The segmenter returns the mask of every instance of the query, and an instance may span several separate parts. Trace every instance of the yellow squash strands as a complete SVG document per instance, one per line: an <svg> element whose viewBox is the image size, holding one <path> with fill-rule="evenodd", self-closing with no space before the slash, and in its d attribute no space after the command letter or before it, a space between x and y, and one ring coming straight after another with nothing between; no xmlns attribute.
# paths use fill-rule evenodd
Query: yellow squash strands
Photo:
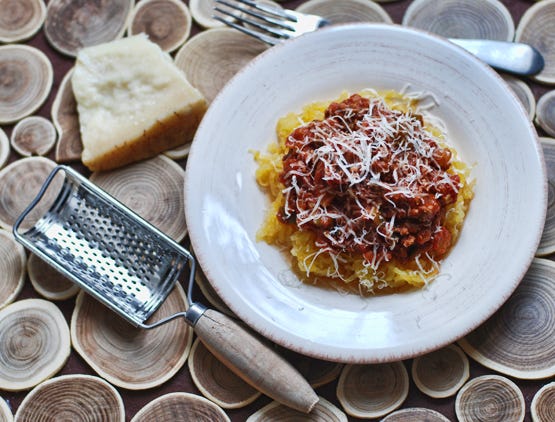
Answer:
<svg viewBox="0 0 555 422"><path fill-rule="evenodd" d="M283 158L288 152L286 141L293 130L311 121L324 119L325 112L331 102L316 102L306 106L299 114L291 113L281 118L276 127L277 141L270 144L266 153L254 152L254 157L258 165L256 179L258 183L268 194L272 201L263 224L257 234L257 240L282 248L291 259L293 268L305 282L332 286L340 290L358 291L363 294L393 291L413 287L421 287L437 276L439 272L439 263L427 253L418 255L408 261L400 262L394 259L381 261L378 265L370 265L361 254L346 252L333 253L328 251L322 251L316 244L316 236L312 231L298 229L297 225L284 223L278 219L277 214L284 207L285 201L284 191L285 187L280 181L279 175L283 170ZM390 109L423 115L425 129L451 151L452 157L447 173L459 175L460 183L456 201L447 207L443 225L451 234L453 245L458 237L473 194L473 183L469 180L470 170L457 156L456 151L443 143L445 136L439 125L431 125L433 118L427 114L417 98L394 91L377 92L372 90L367 90L359 94L367 98L381 98ZM350 96L344 92L335 102L341 102Z"/></svg>

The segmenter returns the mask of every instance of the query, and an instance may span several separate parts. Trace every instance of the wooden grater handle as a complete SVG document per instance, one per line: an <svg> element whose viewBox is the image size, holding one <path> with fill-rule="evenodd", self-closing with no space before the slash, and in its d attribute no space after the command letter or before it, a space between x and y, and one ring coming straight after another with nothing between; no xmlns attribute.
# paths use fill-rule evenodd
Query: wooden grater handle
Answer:
<svg viewBox="0 0 555 422"><path fill-rule="evenodd" d="M207 309L194 325L195 332L208 350L237 375L258 390L275 400L287 406L305 413L309 413L318 401L318 397L310 385L296 369L273 351L269 347L230 318L212 309Z"/></svg>

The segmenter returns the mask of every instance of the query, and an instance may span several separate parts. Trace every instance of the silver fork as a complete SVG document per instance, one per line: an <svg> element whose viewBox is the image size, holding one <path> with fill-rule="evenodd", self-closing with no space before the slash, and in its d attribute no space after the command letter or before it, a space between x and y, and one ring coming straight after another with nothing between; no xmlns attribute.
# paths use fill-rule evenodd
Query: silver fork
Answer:
<svg viewBox="0 0 555 422"><path fill-rule="evenodd" d="M331 23L320 16L307 14L285 9L279 9L251 0L215 0L216 4L214 8L215 13L214 18L226 25L273 46L286 40L318 29ZM518 75L527 76L534 75L542 71L544 64L544 59L538 50L527 44L489 40L467 39L448 39L452 42L465 49L492 67L502 71Z"/></svg>
<svg viewBox="0 0 555 422"><path fill-rule="evenodd" d="M320 16L301 13L286 9L279 9L250 0L215 0L217 3L213 10L226 16L258 29L258 31L245 26L240 25L229 19L214 14L215 19L229 26L258 39L270 45L275 45L287 39L296 37L305 33L312 32L330 23ZM218 4L226 6L226 8L221 8Z"/></svg>

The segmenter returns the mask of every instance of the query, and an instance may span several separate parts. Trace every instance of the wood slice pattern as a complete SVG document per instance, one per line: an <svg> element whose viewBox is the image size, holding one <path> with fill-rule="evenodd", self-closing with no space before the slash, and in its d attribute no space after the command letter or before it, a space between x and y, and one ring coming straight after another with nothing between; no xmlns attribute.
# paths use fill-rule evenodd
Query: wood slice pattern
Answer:
<svg viewBox="0 0 555 422"><path fill-rule="evenodd" d="M99 186L146 220L173 239L179 242L184 238L187 232L184 211L184 194L183 189L185 172L183 168L167 157L161 155L154 158L111 171L92 173L89 180Z"/></svg>
<svg viewBox="0 0 555 422"><path fill-rule="evenodd" d="M429 396L435 398L442 398L454 396L469 378L469 363L468 359L462 350L455 345L450 345L425 355L414 358L412 365L412 374L413 380L420 391Z"/></svg>
<svg viewBox="0 0 555 422"><path fill-rule="evenodd" d="M534 396L530 407L532 420L534 422L555 421L555 381L542 387Z"/></svg>
<svg viewBox="0 0 555 422"><path fill-rule="evenodd" d="M21 156L46 155L52 149L56 142L56 130L53 124L46 118L39 116L31 116L23 119L18 122L13 129L11 137L11 144L14 150L18 152Z"/></svg>
<svg viewBox="0 0 555 422"><path fill-rule="evenodd" d="M516 95L520 101L524 108L530 120L533 120L536 110L536 101L533 93L529 85L523 80L511 75L503 74L502 76L505 81Z"/></svg>
<svg viewBox="0 0 555 422"><path fill-rule="evenodd" d="M76 138L78 142L71 143L75 148L72 153L72 150L67 148L63 148L61 153L56 152L56 161L61 162L67 162L79 160L81 155L81 148L78 120L77 124L74 128L77 134ZM0 421L3 421L2 416L2 411L5 407L9 413L7 417L12 418L11 412L5 402L0 398ZM394 412L384 419L382 420L386 421L392 420L398 420L393 417L397 417L397 414L404 414L405 410L408 411L412 411L412 409L406 409ZM533 421L542 421L549 420L547 421L555 420L555 417L545 419L538 419L534 415L534 403L532 403L531 409ZM0 128L0 170L3 166L2 159L2 152L3 154L2 145L2 136L3 132ZM5 137L6 141L6 149L5 160L7 160L9 153L9 141L7 137ZM173 422L177 419L175 417L171 418L171 411L164 413L168 416L167 420ZM177 159L181 159L187 156L178 153L179 155L170 158ZM374 0L378 3L384 3L397 0ZM211 2L211 0L200 0L200 4L205 4ZM69 85L69 89L67 91L73 98L73 93L71 89L71 85ZM551 192L550 194L550 203L555 202L555 196L551 197ZM12 3L18 3L23 0L11 0ZM548 47L553 45L553 42L550 42L544 45L548 46ZM159 419L149 419L143 420L159 420L163 421L163 418ZM74 108L75 117L77 121L76 108ZM2 1L0 0L0 10L4 10L1 5ZM187 410L181 412L181 414L187 414ZM196 414L198 420L202 420L198 414ZM554 403L551 399L548 404ZM0 20L2 17L2 12L0 12ZM531 1L526 6L533 4ZM213 420L219 420L216 416ZM62 91L62 87L60 85L60 91ZM553 407L549 408L552 412ZM524 85L524 81L519 81L522 82ZM190 1L194 3L194 0ZM215 24L219 26L219 23ZM9 421L12 419L6 419ZM282 0L276 0L279 1L284 1ZM436 420L434 419L428 419L431 420ZM135 3L140 3L139 1ZM0 262L2 259L0 257ZM414 420L413 418L409 420ZM555 181L555 177L553 180ZM57 144L60 145L60 143ZM533 399L536 400L536 398ZM405 419L400 419L401 420Z"/></svg>
<svg viewBox="0 0 555 422"><path fill-rule="evenodd" d="M193 18L197 24L204 28L215 28L222 27L224 24L212 18L213 10L216 5L215 0L189 0L189 7Z"/></svg>
<svg viewBox="0 0 555 422"><path fill-rule="evenodd" d="M25 279L25 274L26 256L24 248L14 238L10 232L0 229L0 273L2 276L2 280L0 284L0 309L14 301L21 291L23 287Z"/></svg>
<svg viewBox="0 0 555 422"><path fill-rule="evenodd" d="M53 70L51 62L45 54L34 47L23 45L6 45L0 47L0 124L13 123L35 112L43 103L49 95L53 81Z"/></svg>
<svg viewBox="0 0 555 422"><path fill-rule="evenodd" d="M444 0L440 2L433 0L415 0L409 6L405 13L402 21L403 25L422 29L450 38L487 39L505 41L512 41L515 31L515 25L510 13L501 1L497 0Z"/></svg>
<svg viewBox="0 0 555 422"><path fill-rule="evenodd" d="M392 19L386 11L378 4L367 0L343 0L339 2L335 0L310 0L300 5L296 10L303 13L313 14L323 17L333 24L359 22L376 22L393 23Z"/></svg>
<svg viewBox="0 0 555 422"><path fill-rule="evenodd" d="M42 157L29 157L15 161L0 171L0 227L10 230L18 217L35 197L47 177L56 165L53 161ZM46 211L55 198L54 192L58 192L62 182L63 176L53 181L52 189L49 189L45 195L44 200L29 215L21 225L22 230L30 228Z"/></svg>
<svg viewBox="0 0 555 422"><path fill-rule="evenodd" d="M495 375L486 375L473 379L463 386L457 395L455 407L457 417L460 422L473 422L477 421L500 422L519 422L524 420L525 412L525 403L523 395L518 386L508 379L504 377Z"/></svg>
<svg viewBox="0 0 555 422"><path fill-rule="evenodd" d="M233 76L251 60L259 54L267 49L266 45L251 37L231 28L220 28L199 33L190 39L176 54L175 63L185 74L190 83L202 92L209 104L225 84Z"/></svg>
<svg viewBox="0 0 555 422"><path fill-rule="evenodd" d="M204 345L201 341L197 338L193 344L188 361L188 366L194 383L204 396L218 405L225 409L234 409L246 406L251 403L259 397L261 393L252 387L235 374L218 360Z"/></svg>
<svg viewBox="0 0 555 422"><path fill-rule="evenodd" d="M13 420L13 415L11 410L6 401L0 396L0 422L12 422Z"/></svg>
<svg viewBox="0 0 555 422"><path fill-rule="evenodd" d="M348 422L347 415L333 404L321 396L318 402L309 414L306 414L287 407L275 401L263 407L247 418L247 422L291 422L295 421L312 422Z"/></svg>
<svg viewBox="0 0 555 422"><path fill-rule="evenodd" d="M555 263L550 260L536 258L520 284L512 295L496 314L474 331L458 342L468 355L486 367L507 375L523 379L540 379L555 376L555 306Z"/></svg>
<svg viewBox="0 0 555 422"><path fill-rule="evenodd" d="M178 48L186 41L190 34L192 25L192 18L188 8L181 0L143 0L135 6L132 16L128 31L130 35L144 33L148 35L149 40L159 45L163 51L172 52Z"/></svg>
<svg viewBox="0 0 555 422"><path fill-rule="evenodd" d="M51 0L48 5L44 31L47 39L54 48L63 54L75 57L80 49L110 41L122 37L127 27L134 3L134 0L103 0L99 1L77 0Z"/></svg>
<svg viewBox="0 0 555 422"><path fill-rule="evenodd" d="M215 309L231 317L236 318L235 313L226 305L213 288L200 267L198 265L195 275L195 283L200 289L202 293L207 300L213 307Z"/></svg>
<svg viewBox="0 0 555 422"><path fill-rule="evenodd" d="M214 403L200 396L188 393L170 393L157 398L143 407L131 420L131 422L151 422L153 421L160 422L193 421L198 422L230 422L230 419L223 410Z"/></svg>
<svg viewBox="0 0 555 422"><path fill-rule="evenodd" d="M336 362L331 362L318 359L299 354L288 349L284 349L279 353L298 370L314 389L335 381L339 376L344 366L344 364Z"/></svg>
<svg viewBox="0 0 555 422"><path fill-rule="evenodd" d="M83 149L77 107L77 103L71 85L71 79L73 72L73 68L68 71L61 82L51 109L52 120L58 133L58 141L56 146L55 157L56 162L63 163L71 162L80 160Z"/></svg>
<svg viewBox="0 0 555 422"><path fill-rule="evenodd" d="M8 160L10 153L10 144L9 139L4 130L0 128L0 170L4 167Z"/></svg>
<svg viewBox="0 0 555 422"><path fill-rule="evenodd" d="M191 143L163 152L164 155L173 160L177 161L186 158L188 155L191 147Z"/></svg>
<svg viewBox="0 0 555 422"><path fill-rule="evenodd" d="M0 311L0 384L5 391L19 391L29 389L57 373L64 365L70 354L70 338L68 325L62 313L53 303L40 299L26 299L11 304Z"/></svg>
<svg viewBox="0 0 555 422"><path fill-rule="evenodd" d="M381 422L450 422L449 419L439 412L432 409L422 408L408 408L404 409L398 410L390 414L381 420Z"/></svg>
<svg viewBox="0 0 555 422"><path fill-rule="evenodd" d="M550 136L555 137L555 90L551 90L541 96L537 104L535 123L542 129Z"/></svg>
<svg viewBox="0 0 555 422"><path fill-rule="evenodd" d="M66 278L52 267L32 253L27 261L27 273L35 291L48 300L66 300L76 295L81 290L78 286L70 280Z"/></svg>
<svg viewBox="0 0 555 422"><path fill-rule="evenodd" d="M547 186L548 196L546 218L539 246L536 252L536 256L546 256L554 252L555 252L555 138L540 137L539 139L542 147L547 173Z"/></svg>
<svg viewBox="0 0 555 422"><path fill-rule="evenodd" d="M107 382L98 377L86 375L64 375L45 381L33 389L25 398L16 412L15 420L21 422L53 422L60 421L83 422L91 421L100 422L125 422L125 411L123 401L118 391Z"/></svg>
<svg viewBox="0 0 555 422"><path fill-rule="evenodd" d="M400 407L407 397L409 388L409 377L403 362L368 365L346 365L341 373L337 387L337 396L346 413L352 416L360 418L376 418L384 416Z"/></svg>
<svg viewBox="0 0 555 422"><path fill-rule="evenodd" d="M39 31L46 17L46 7L43 0L0 0L0 9L2 12L0 15L0 42L5 43L13 43L23 41L31 37Z"/></svg>
<svg viewBox="0 0 555 422"><path fill-rule="evenodd" d="M540 83L551 84L555 84L555 0L542 0L531 7L523 14L518 25L515 36L515 41L526 43L531 45L540 51L544 59L545 65L543 70L538 74L531 78Z"/></svg>
<svg viewBox="0 0 555 422"><path fill-rule="evenodd" d="M192 329L180 319L169 322L155 329L147 330L134 327L82 291L77 297L76 304L71 321L71 337L74 348L93 369L99 375L114 385L131 390L140 390L152 388L161 384L173 377L186 361L192 344ZM155 321L186 310L186 298L181 285L176 286L150 320Z"/></svg>

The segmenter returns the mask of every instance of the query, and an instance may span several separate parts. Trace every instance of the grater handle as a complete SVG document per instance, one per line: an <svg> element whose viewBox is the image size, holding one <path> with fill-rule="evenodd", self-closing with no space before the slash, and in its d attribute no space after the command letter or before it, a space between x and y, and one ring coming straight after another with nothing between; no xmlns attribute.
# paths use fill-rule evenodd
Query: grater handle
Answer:
<svg viewBox="0 0 555 422"><path fill-rule="evenodd" d="M206 309L194 326L195 332L208 350L237 375L258 390L275 400L287 406L305 413L310 412L319 399L313 389L297 370L256 337L248 332L229 317L212 309Z"/></svg>
<svg viewBox="0 0 555 422"><path fill-rule="evenodd" d="M52 181L58 172L66 170L66 166L62 165L58 165L50 173L40 189L36 196L32 201L18 217L13 225L12 230L14 236L19 242L24 244L25 246L29 246L29 243L20 235L19 230L20 226L24 220L28 215L37 205L41 200L48 189Z"/></svg>

